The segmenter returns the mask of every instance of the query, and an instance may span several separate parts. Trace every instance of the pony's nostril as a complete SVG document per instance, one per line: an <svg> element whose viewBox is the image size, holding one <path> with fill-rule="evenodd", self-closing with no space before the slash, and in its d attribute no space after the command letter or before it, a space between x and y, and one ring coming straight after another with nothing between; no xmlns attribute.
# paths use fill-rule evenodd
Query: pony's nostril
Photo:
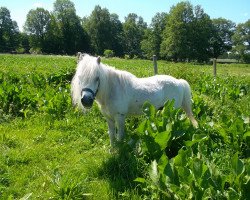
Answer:
<svg viewBox="0 0 250 200"><path fill-rule="evenodd" d="M90 96L89 95L85 95L81 98L81 102L84 107L90 108L93 104L94 99Z"/></svg>

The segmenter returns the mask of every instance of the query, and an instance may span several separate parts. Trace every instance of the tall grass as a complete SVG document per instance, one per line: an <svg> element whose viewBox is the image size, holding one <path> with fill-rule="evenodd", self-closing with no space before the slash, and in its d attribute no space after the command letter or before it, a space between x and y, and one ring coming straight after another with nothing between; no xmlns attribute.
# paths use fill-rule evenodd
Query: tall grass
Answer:
<svg viewBox="0 0 250 200"><path fill-rule="evenodd" d="M95 103L92 110L83 115L71 105L69 85L76 66L76 61L75 57L16 55L0 55L0 167L0 199L140 199L149 199L153 197L150 189L134 181L138 176L146 178L151 164L146 161L143 156L126 143L122 144L115 154L109 154L109 141L106 122ZM242 130L241 126L249 126L249 91L250 79L249 72L250 67L246 65L233 64L227 65L218 64L218 77L215 81L212 75L212 66L206 65L196 65L185 63L172 63L158 60L159 73L172 75L189 81L193 90L194 98L194 113L203 126L198 132L213 136L216 141L233 140L234 150L238 152L245 163L249 162L249 150L246 143L234 134ZM126 70L140 77L153 76L153 65L151 61L143 60L126 60L113 58L111 59L103 59L103 62L119 69ZM216 169L221 170L226 173L230 173L227 160L232 154L230 150L231 146L214 145L218 152L212 151L218 165ZM138 128L145 117L133 118L127 118L126 124L127 140L131 137L137 138ZM186 121L182 127L188 125ZM246 121L242 125L242 119Z"/></svg>

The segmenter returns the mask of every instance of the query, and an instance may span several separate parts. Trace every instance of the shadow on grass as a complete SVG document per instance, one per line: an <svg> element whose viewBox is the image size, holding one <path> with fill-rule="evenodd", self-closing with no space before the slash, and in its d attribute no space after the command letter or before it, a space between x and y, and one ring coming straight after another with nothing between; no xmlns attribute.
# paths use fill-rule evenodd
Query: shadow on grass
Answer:
<svg viewBox="0 0 250 200"><path fill-rule="evenodd" d="M146 164L143 164L143 160L137 157L136 157L135 153L131 147L127 144L122 144L118 149L118 146L116 152L111 154L110 158L103 162L99 170L99 175L103 178L108 180L111 188L113 190L113 194L116 199L130 199L132 195L134 199L139 199L140 193L140 188L137 187L138 184L134 181L137 177L142 177L143 172Z"/></svg>

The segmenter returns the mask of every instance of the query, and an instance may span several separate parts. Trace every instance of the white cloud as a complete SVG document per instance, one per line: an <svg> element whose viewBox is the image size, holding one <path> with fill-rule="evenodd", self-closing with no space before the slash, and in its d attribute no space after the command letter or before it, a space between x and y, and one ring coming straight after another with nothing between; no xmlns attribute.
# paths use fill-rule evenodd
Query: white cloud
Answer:
<svg viewBox="0 0 250 200"><path fill-rule="evenodd" d="M246 12L247 13L242 14L246 17L250 14Z"/></svg>

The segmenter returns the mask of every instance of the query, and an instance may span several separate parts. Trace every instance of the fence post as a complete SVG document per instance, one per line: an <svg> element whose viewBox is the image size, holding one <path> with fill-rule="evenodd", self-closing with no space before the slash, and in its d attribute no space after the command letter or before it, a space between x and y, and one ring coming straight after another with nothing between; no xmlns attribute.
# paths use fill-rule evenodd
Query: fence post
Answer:
<svg viewBox="0 0 250 200"><path fill-rule="evenodd" d="M154 75L157 75L158 73L157 60L157 59L156 55L153 55L154 71Z"/></svg>
<svg viewBox="0 0 250 200"><path fill-rule="evenodd" d="M217 68L216 70L217 64L217 59L215 57L213 60L213 73L215 78L217 74Z"/></svg>

